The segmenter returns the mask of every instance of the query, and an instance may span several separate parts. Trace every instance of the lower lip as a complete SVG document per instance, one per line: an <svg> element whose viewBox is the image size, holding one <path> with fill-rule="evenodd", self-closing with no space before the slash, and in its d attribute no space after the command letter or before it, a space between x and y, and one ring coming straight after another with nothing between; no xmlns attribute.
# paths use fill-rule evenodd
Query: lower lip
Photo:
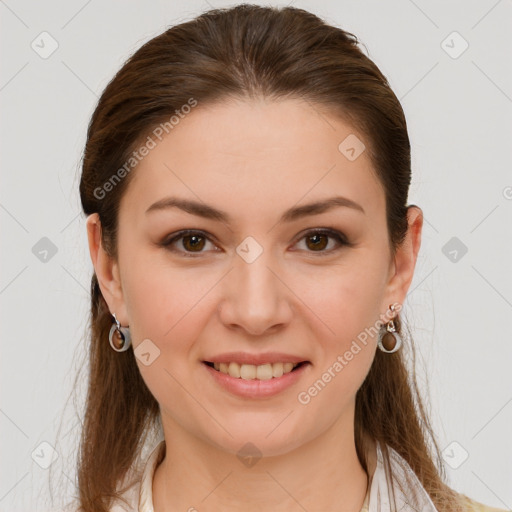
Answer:
<svg viewBox="0 0 512 512"><path fill-rule="evenodd" d="M231 393L240 397L256 399L261 398L267 398L276 395L295 384L309 367L310 363L303 364L295 370L282 375L281 377L264 380L235 378L229 375L216 370L205 363L201 363L209 372L218 384Z"/></svg>

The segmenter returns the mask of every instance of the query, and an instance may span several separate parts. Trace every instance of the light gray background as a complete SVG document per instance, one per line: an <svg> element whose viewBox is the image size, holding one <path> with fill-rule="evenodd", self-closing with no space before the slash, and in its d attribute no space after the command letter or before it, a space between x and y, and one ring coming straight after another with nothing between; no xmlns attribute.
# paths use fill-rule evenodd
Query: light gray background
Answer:
<svg viewBox="0 0 512 512"><path fill-rule="evenodd" d="M459 1L295 1L291 4L307 9L358 36L388 79L406 111L412 146L413 180L409 201L422 207L426 219L416 275L406 302L406 314L422 359L418 370L422 389L427 375L430 381L433 420L441 447L454 470L448 466L449 483L457 490L487 504L512 509L512 378L510 370L512 359L512 179L510 146L512 142L512 4L511 0ZM82 338L88 317L90 276L92 271L78 195L79 163L87 125L100 93L128 56L146 41L172 25L189 19L210 7L228 6L237 2L205 1L20 1L0 1L2 64L0 81L2 186L0 190L1 254L0 290L2 342L0 415L1 447L0 511L49 510L48 481L50 468L64 496L73 490L74 457L79 429L72 403L65 405L84 343ZM31 46L33 40L42 49L43 30L58 42L58 49L45 60ZM43 262L36 245L44 236L51 240L58 252ZM453 236L467 247L467 253L447 254L454 247L443 249ZM454 59L465 43L451 32L457 31L470 47ZM59 456L47 470L41 467L52 461L52 447Z"/></svg>

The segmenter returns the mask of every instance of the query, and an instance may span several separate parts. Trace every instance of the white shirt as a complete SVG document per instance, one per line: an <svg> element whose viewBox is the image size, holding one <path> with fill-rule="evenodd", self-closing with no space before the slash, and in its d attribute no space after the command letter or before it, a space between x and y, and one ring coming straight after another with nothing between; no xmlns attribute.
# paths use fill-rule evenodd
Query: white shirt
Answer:
<svg viewBox="0 0 512 512"><path fill-rule="evenodd" d="M389 484L390 479L386 470L380 444L376 441L377 453L377 463L373 474L370 479L370 484L360 512L393 512L390 503L394 491L398 512L438 512L428 494L415 474L405 460L393 449L389 446L391 468L393 473L393 490ZM127 504L118 500L110 509L110 512L154 512L152 494L153 479L156 468L164 458L165 452L165 442L162 438L153 449L147 459L140 478L133 483L122 495ZM459 495L468 512L507 512L506 510L489 507L470 499L464 495Z"/></svg>

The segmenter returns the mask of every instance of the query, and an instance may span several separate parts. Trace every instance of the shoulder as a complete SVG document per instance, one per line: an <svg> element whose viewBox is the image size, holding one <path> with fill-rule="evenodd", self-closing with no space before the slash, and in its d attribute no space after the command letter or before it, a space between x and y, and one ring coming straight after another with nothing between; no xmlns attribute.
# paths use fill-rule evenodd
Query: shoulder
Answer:
<svg viewBox="0 0 512 512"><path fill-rule="evenodd" d="M465 495L461 494L460 495L461 498L466 507L467 512L512 512L512 510L508 510L503 508L497 508L489 506L474 500Z"/></svg>

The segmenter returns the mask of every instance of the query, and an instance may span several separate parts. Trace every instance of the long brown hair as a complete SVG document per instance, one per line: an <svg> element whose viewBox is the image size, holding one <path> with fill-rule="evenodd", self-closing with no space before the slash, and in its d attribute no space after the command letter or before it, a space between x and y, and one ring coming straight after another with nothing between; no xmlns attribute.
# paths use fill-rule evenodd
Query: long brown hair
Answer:
<svg viewBox="0 0 512 512"><path fill-rule="evenodd" d="M312 13L292 7L276 8L243 4L229 9L213 9L190 21L172 27L146 43L131 56L106 87L93 114L88 128L80 185L81 202L86 215L98 212L101 221L103 246L112 257L117 258L117 226L120 201L137 165L126 166L134 152L161 122L171 130L170 117L193 100L200 105L235 97L248 99L260 96L272 99L299 98L336 113L367 137L367 150L385 192L387 222L390 244L394 251L404 240L407 230L407 199L411 176L410 146L404 113L386 78L360 48L356 36L326 23ZM91 283L91 317L88 392L78 460L78 487L81 510L88 512L105 512L127 473L139 456L147 434L159 426L159 407L140 375L133 352L115 353L107 342L112 319L94 274ZM356 395L355 438L357 453L362 466L368 472L366 436L381 443L385 460L389 462L388 446L397 451L413 469L440 512L459 510L457 496L446 484L443 463L416 380L414 346L403 331L406 342L402 350L392 354L377 351L369 373ZM411 369L407 365L407 356L412 356ZM396 328L403 330L399 319Z"/></svg>

